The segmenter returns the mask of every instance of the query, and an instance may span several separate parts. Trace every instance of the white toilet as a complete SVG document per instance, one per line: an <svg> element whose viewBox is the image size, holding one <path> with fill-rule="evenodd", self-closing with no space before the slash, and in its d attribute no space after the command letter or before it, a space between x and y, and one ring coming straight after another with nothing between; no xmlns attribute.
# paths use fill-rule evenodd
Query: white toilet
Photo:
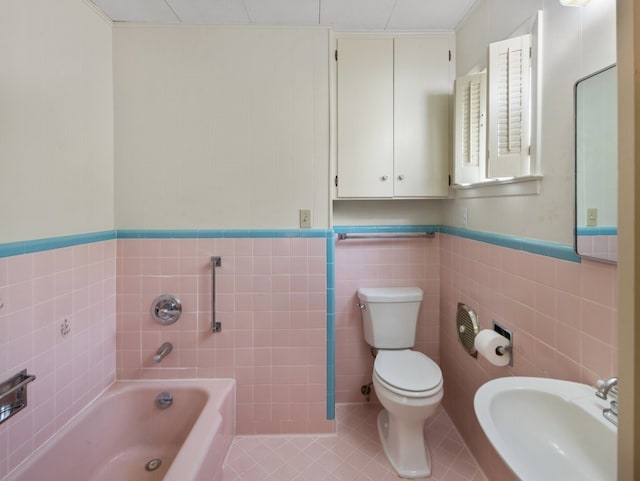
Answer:
<svg viewBox="0 0 640 481"><path fill-rule="evenodd" d="M406 478L419 478L431 476L430 456L424 438L424 421L437 410L443 396L443 378L439 366L427 356L410 348L414 346L419 308L423 297L422 289L415 287L397 288L359 288L358 293L363 318L364 336L366 343L378 350L374 363L373 384L376 394L384 409L379 413L377 422L379 435L387 458L399 476Z"/></svg>

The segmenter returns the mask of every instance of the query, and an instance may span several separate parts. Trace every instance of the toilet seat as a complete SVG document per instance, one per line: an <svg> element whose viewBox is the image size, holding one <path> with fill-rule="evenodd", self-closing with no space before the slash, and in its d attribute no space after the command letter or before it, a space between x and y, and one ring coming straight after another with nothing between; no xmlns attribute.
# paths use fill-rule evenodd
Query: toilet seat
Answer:
<svg viewBox="0 0 640 481"><path fill-rule="evenodd" d="M379 350L374 363L374 374L384 387L397 394L409 397L428 397L442 389L442 373L439 367L432 359L420 352L407 349L403 350Z"/></svg>

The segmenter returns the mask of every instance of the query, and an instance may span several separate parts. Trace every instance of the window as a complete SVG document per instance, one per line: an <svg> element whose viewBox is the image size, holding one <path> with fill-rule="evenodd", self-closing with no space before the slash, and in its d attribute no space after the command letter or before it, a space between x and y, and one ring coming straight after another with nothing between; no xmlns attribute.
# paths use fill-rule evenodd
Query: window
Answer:
<svg viewBox="0 0 640 481"><path fill-rule="evenodd" d="M538 193L540 176L539 149L539 130L540 91L541 11L525 29L528 33L490 44L488 70L456 79L455 94L455 151L453 188L457 190L528 181L535 181L533 186L521 189L511 187L500 190L493 187L481 195L506 195ZM475 194L462 194L457 196L478 196Z"/></svg>
<svg viewBox="0 0 640 481"><path fill-rule="evenodd" d="M455 91L455 161L456 183L473 183L481 181L484 177L486 166L486 71L481 73L469 75L456 80Z"/></svg>
<svg viewBox="0 0 640 481"><path fill-rule="evenodd" d="M530 34L490 44L489 57L489 144L487 178L515 177L530 174L530 157L531 89Z"/></svg>

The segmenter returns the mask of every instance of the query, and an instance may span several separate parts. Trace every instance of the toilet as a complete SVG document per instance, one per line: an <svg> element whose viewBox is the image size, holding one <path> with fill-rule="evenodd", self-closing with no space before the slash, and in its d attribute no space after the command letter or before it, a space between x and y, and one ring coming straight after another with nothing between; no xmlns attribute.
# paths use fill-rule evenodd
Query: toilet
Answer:
<svg viewBox="0 0 640 481"><path fill-rule="evenodd" d="M405 478L419 478L431 476L431 464L423 430L426 419L435 413L443 396L443 382L442 373L438 365L425 354L409 349L414 346L419 308L423 298L422 289L415 287L359 288L358 293L362 315L365 341L372 347L377 349L373 372L373 385L377 396L384 409L378 414L377 425L380 438L386 457L398 475Z"/></svg>

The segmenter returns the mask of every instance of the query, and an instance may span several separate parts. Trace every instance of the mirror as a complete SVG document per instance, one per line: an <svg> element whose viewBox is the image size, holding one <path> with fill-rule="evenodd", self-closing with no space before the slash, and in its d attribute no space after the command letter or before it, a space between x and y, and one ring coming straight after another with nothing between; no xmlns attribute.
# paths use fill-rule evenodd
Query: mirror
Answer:
<svg viewBox="0 0 640 481"><path fill-rule="evenodd" d="M575 141L576 163L576 212L575 247L578 255L608 262L617 262L617 79L615 64L578 81L575 86Z"/></svg>

